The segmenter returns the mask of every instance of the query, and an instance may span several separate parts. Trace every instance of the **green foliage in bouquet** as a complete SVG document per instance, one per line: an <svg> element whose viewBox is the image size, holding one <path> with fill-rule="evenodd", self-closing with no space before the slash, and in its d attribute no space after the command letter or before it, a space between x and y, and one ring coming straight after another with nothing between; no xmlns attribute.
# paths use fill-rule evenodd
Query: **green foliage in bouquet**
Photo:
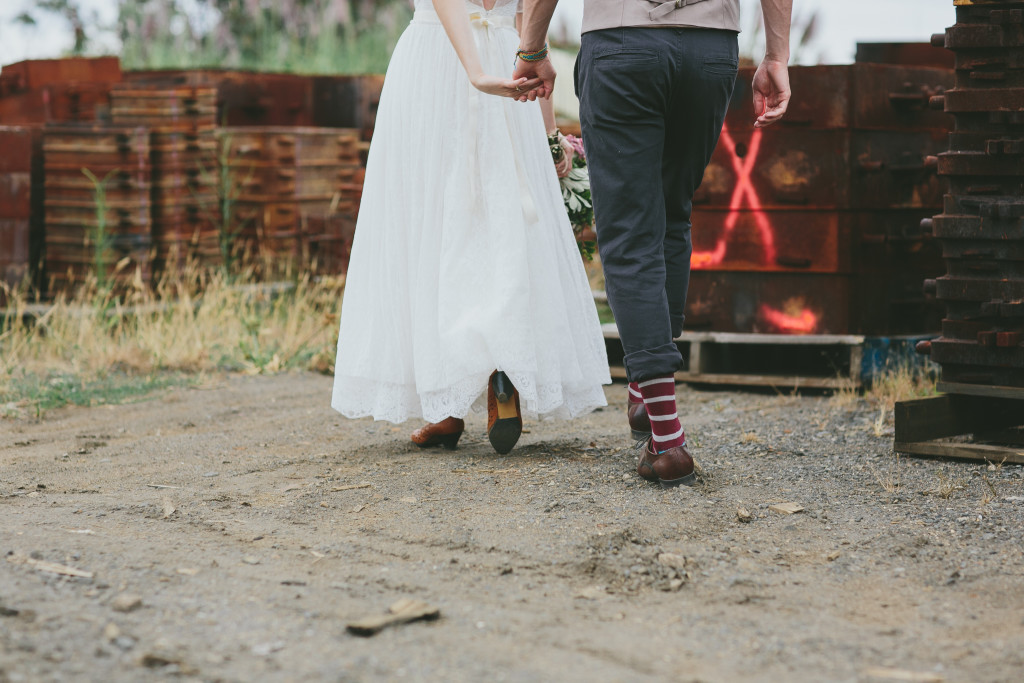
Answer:
<svg viewBox="0 0 1024 683"><path fill-rule="evenodd" d="M571 144L576 153L573 158L573 167L567 177L560 179L560 185L567 212L582 255L587 260L592 260L596 247L596 241L581 239L583 232L594 225L594 216L588 167L582 141L574 136L566 136L566 140ZM560 160L563 150L560 143L552 144L552 155L556 162Z"/></svg>

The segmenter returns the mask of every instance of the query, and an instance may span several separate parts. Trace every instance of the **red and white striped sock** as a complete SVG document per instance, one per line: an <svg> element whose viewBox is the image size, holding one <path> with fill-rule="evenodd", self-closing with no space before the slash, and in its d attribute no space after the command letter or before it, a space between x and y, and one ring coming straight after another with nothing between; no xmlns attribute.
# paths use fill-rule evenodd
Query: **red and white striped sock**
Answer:
<svg viewBox="0 0 1024 683"><path fill-rule="evenodd" d="M639 388L638 382L628 382L628 400L630 404L638 404L644 402L643 396Z"/></svg>
<svg viewBox="0 0 1024 683"><path fill-rule="evenodd" d="M685 434L678 418L675 396L675 381L673 376L667 376L647 380L638 383L638 388L641 393L651 424L653 436L653 450L658 453L685 444Z"/></svg>

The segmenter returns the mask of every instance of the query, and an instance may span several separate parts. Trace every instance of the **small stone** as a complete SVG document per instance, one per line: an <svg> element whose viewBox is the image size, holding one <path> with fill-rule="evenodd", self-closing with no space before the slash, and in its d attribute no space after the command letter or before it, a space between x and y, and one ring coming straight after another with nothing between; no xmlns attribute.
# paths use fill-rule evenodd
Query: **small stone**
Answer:
<svg viewBox="0 0 1024 683"><path fill-rule="evenodd" d="M670 581L669 586L670 590L675 591L679 589L683 585L684 581L678 578Z"/></svg>
<svg viewBox="0 0 1024 683"><path fill-rule="evenodd" d="M116 611L123 612L130 612L142 606L142 599L139 595L127 593L123 593L114 598L111 603L111 607Z"/></svg>
<svg viewBox="0 0 1024 683"><path fill-rule="evenodd" d="M113 623L108 623L103 632L103 638L109 642L113 641L121 636L121 631L117 625Z"/></svg>
<svg viewBox="0 0 1024 683"><path fill-rule="evenodd" d="M123 651L127 651L133 648L136 644L136 640L128 636L119 636L112 641L114 645Z"/></svg>
<svg viewBox="0 0 1024 683"><path fill-rule="evenodd" d="M211 472L206 472L201 476L208 478L215 477L219 476L219 472L215 471L209 471Z"/></svg>
<svg viewBox="0 0 1024 683"><path fill-rule="evenodd" d="M584 588L577 592L574 597L578 599L595 600L607 593L604 586L590 586L585 588Z"/></svg>
<svg viewBox="0 0 1024 683"><path fill-rule="evenodd" d="M840 551L836 550L829 553L826 557L829 562L833 561L839 558L841 554Z"/></svg>
<svg viewBox="0 0 1024 683"><path fill-rule="evenodd" d="M258 557L251 555L247 555L242 558L242 562L252 565L256 565L260 564L260 560Z"/></svg>
<svg viewBox="0 0 1024 683"><path fill-rule="evenodd" d="M681 555L670 553L662 553L658 555L657 560L659 564L676 569L685 569L686 565L686 558Z"/></svg>
<svg viewBox="0 0 1024 683"><path fill-rule="evenodd" d="M753 521L754 517L746 508L739 507L736 512L737 520L742 523L748 523Z"/></svg>

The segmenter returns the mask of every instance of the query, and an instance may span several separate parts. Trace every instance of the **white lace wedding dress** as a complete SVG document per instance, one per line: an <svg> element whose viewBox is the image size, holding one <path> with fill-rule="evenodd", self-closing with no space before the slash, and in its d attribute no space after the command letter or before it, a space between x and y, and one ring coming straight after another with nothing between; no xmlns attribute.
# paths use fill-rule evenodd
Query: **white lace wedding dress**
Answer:
<svg viewBox="0 0 1024 683"><path fill-rule="evenodd" d="M504 370L519 391L525 416L574 417L606 403L601 385L610 382L603 338L588 282L566 215L538 104L485 95L473 88L429 0L416 0L415 18L398 43L388 69L378 111L342 307L332 406L344 415L400 422L415 416L434 422L484 406L487 379L495 369ZM509 78L519 40L514 28L517 0L499 0L492 10L466 2L484 70Z"/></svg>

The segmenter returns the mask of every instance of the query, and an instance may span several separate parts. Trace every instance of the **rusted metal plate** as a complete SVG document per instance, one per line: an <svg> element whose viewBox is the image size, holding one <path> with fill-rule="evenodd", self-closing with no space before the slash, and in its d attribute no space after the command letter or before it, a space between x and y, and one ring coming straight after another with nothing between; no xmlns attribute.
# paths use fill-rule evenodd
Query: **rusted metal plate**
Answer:
<svg viewBox="0 0 1024 683"><path fill-rule="evenodd" d="M936 295L943 300L956 300L982 302L999 301L1010 301L1024 299L1024 279L1008 280L946 275L937 279Z"/></svg>
<svg viewBox="0 0 1024 683"><path fill-rule="evenodd" d="M954 65L954 54L942 47L937 47L928 42L858 42L856 46L855 61L859 63L869 63L908 66L920 66L947 69L952 69Z"/></svg>
<svg viewBox="0 0 1024 683"><path fill-rule="evenodd" d="M361 168L355 164L341 164L311 165L292 167L262 162L255 164L236 166L238 179L237 184L240 201L254 201L261 197L308 198L330 198L336 195L343 196L347 195L349 186L357 181Z"/></svg>
<svg viewBox="0 0 1024 683"><path fill-rule="evenodd" d="M1007 240L972 240L959 239L955 240L942 240L942 257L946 259L954 259L966 261L985 260L1008 261L1024 261L1024 240L1011 241Z"/></svg>
<svg viewBox="0 0 1024 683"><path fill-rule="evenodd" d="M731 209L750 208L787 208L796 206L837 207L849 205L850 169L850 132L837 130L753 129L749 126L736 130L726 125L704 176L703 181L694 196L694 205L699 207Z"/></svg>
<svg viewBox="0 0 1024 683"><path fill-rule="evenodd" d="M61 122L94 121L109 116L109 97L110 85L103 83L66 83L49 85L42 88L0 98L0 120L9 125L22 125Z"/></svg>
<svg viewBox="0 0 1024 683"><path fill-rule="evenodd" d="M1019 344L1012 346L988 346L969 341L948 340L942 338L932 341L931 356L934 361L940 363L949 363L963 365L988 366L997 366L1007 368L1024 368L1024 347Z"/></svg>
<svg viewBox="0 0 1024 683"><path fill-rule="evenodd" d="M16 218L29 219L31 212L31 198L32 184L30 171L21 173L8 173L0 174L0 218Z"/></svg>
<svg viewBox="0 0 1024 683"><path fill-rule="evenodd" d="M3 66L0 72L0 96L30 90L36 90L48 85L72 82L92 82L112 84L120 82L123 78L118 57L101 57L91 58L71 57L58 59L28 60Z"/></svg>
<svg viewBox="0 0 1024 683"><path fill-rule="evenodd" d="M800 92L802 97L793 99L783 123L783 127L854 129L945 129L952 127L948 115L928 108L929 98L954 85L953 70L865 63L838 66L791 67L790 78L794 92ZM736 86L726 120L727 125L734 130L752 126L753 117L750 83L754 73L754 67L739 69Z"/></svg>
<svg viewBox="0 0 1024 683"><path fill-rule="evenodd" d="M946 131L875 131L855 133L851 138L850 160L854 168L850 174L850 208L864 209L941 207L947 184L936 175L935 169L927 159L946 148Z"/></svg>
<svg viewBox="0 0 1024 683"><path fill-rule="evenodd" d="M218 137L231 166L245 167L248 162L271 162L295 165L325 163L340 163L349 164L358 163L358 150L359 136L357 131L344 129L263 127L240 128L231 127L218 130Z"/></svg>
<svg viewBox="0 0 1024 683"><path fill-rule="evenodd" d="M308 265L313 272L325 274L343 274L347 272L356 223L356 216L352 214L311 214L304 217L302 231L308 245Z"/></svg>
<svg viewBox="0 0 1024 683"><path fill-rule="evenodd" d="M864 209L940 207L946 183L938 178L928 159L946 148L945 131L872 131L800 130L777 127L763 130L744 129L738 132L726 127L694 199L695 206L722 208L779 208L801 206L820 208Z"/></svg>
<svg viewBox="0 0 1024 683"><path fill-rule="evenodd" d="M993 217L985 217L974 215L959 215L943 214L934 217L932 224L935 237L942 239L995 240L1011 239L1016 240L1024 239L1024 225L1019 218L1002 219Z"/></svg>
<svg viewBox="0 0 1024 683"><path fill-rule="evenodd" d="M846 334L857 327L850 314L853 297L853 278L845 275L805 275L785 273L722 272L694 271L691 277L687 303L685 327L690 331L708 329L730 332L756 332L786 334Z"/></svg>
<svg viewBox="0 0 1024 683"><path fill-rule="evenodd" d="M698 270L743 271L851 272L850 216L833 211L796 211L702 210L693 216L693 253L691 259L692 268Z"/></svg>
<svg viewBox="0 0 1024 683"><path fill-rule="evenodd" d="M230 126L309 126L314 124L313 112L312 78L293 74L277 74L230 70L205 69L184 71L178 70L146 71L125 72L125 81L134 87L157 88L203 87L216 89L218 106L217 121Z"/></svg>
<svg viewBox="0 0 1024 683"><path fill-rule="evenodd" d="M5 218L0 215L0 280L13 288L21 284L29 277L30 269L30 223L27 217L23 218ZM0 289L0 297L3 297L2 289Z"/></svg>
<svg viewBox="0 0 1024 683"><path fill-rule="evenodd" d="M12 172L30 172L32 165L32 158L36 139L39 135L38 128L13 126L0 126L0 174Z"/></svg>
<svg viewBox="0 0 1024 683"><path fill-rule="evenodd" d="M1005 154L990 154L986 152L975 152L951 151L938 155L938 171L940 175L973 176L1019 176L1024 175L1024 156Z"/></svg>

